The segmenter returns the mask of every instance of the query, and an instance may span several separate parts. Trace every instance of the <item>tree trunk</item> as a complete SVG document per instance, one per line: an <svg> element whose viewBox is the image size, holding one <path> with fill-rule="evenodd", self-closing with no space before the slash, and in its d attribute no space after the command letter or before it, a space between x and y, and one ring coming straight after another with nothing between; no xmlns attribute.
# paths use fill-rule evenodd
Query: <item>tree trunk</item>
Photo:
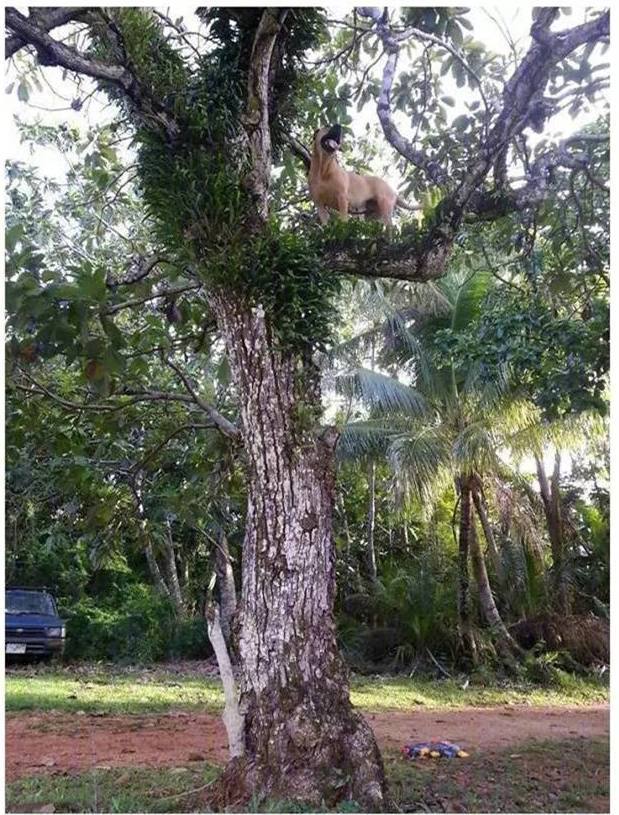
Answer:
<svg viewBox="0 0 619 815"><path fill-rule="evenodd" d="M223 529L219 531L215 552L215 565L217 576L217 586L219 598L219 622L226 645L230 643L232 624L237 604L236 589L227 537Z"/></svg>
<svg viewBox="0 0 619 815"><path fill-rule="evenodd" d="M364 588L362 576L359 567L358 559L356 554L352 549L352 538L347 518L345 504L341 492L336 499L336 505L342 521L346 543L346 560L348 569L352 571L352 582L354 590L361 594L364 593Z"/></svg>
<svg viewBox="0 0 619 815"><path fill-rule="evenodd" d="M536 456L536 466L538 478L551 547L553 563L553 579L556 609L561 614L569 614L571 610L571 603L565 553L565 544L559 485L560 477L561 457L558 450L555 454L555 462L552 476L549 482L542 459Z"/></svg>
<svg viewBox="0 0 619 815"><path fill-rule="evenodd" d="M171 524L167 520L164 541L165 568L168 580L169 593L178 616L183 617L185 613L185 607L179 580L171 528Z"/></svg>
<svg viewBox="0 0 619 815"><path fill-rule="evenodd" d="M477 533L474 516L472 516L469 530L470 550L473 571L477 585L482 612L491 630L493 638L500 652L509 662L513 662L514 653L519 653L520 649L509 633L498 611L490 585L484 557ZM472 490L475 505L477 505L475 490Z"/></svg>
<svg viewBox="0 0 619 815"><path fill-rule="evenodd" d="M374 585L377 581L377 568L375 548L375 521L376 485L376 466L374 462L370 462L368 470L368 504L367 527L367 539L366 560L369 578Z"/></svg>
<svg viewBox="0 0 619 815"><path fill-rule="evenodd" d="M459 559L458 557L459 571L458 606L459 635L462 649L465 655L476 665L477 659L477 651L471 618L469 580L469 556L471 527L473 519L472 512L472 498L470 488L466 479L461 479L459 486L460 492Z"/></svg>
<svg viewBox="0 0 619 815"><path fill-rule="evenodd" d="M500 586L503 586L505 577L502 560L488 515L487 508L487 504L482 493L474 491L473 496L474 505L481 523L496 578Z"/></svg>
<svg viewBox="0 0 619 815"><path fill-rule="evenodd" d="M353 799L372 811L382 811L388 805L382 760L369 725L350 703L347 671L337 650L333 609L335 592L335 555L332 522L335 494L334 455L337 433L333 428L317 433L306 417L313 411L316 425L321 408L317 373L308 361L277 350L261 307L243 307L220 291L209 298L224 336L239 397L248 474L248 503L242 565L242 589L237 621L241 700L245 723L245 755L229 764L219 788L222 804L248 795L332 804L342 799Z"/></svg>
<svg viewBox="0 0 619 815"><path fill-rule="evenodd" d="M165 597L170 597L170 592L161 572L153 550L151 541L147 539L144 544L144 551L147 563L155 588Z"/></svg>

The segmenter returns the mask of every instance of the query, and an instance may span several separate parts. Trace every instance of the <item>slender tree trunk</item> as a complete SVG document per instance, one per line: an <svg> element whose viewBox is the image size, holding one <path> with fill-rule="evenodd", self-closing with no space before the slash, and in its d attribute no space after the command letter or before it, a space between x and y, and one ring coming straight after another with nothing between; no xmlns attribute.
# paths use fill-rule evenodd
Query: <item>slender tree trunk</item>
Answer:
<svg viewBox="0 0 619 815"><path fill-rule="evenodd" d="M337 508L341 517L346 543L346 556L349 562L352 556L352 543L349 525L348 522L344 502L341 494L339 494L336 499L337 503Z"/></svg>
<svg viewBox="0 0 619 815"><path fill-rule="evenodd" d="M490 585L484 557L477 533L474 516L472 516L469 531L470 550L473 572L477 585L482 612L491 630L493 638L501 654L511 662L515 653L519 653L520 649L509 633L498 611ZM471 490L474 497L475 497L475 490ZM475 506L479 502L475 501Z"/></svg>
<svg viewBox="0 0 619 815"><path fill-rule="evenodd" d="M139 477L130 485L133 495L138 518L139 530L138 537L143 549L153 584L158 592L165 597L170 597L170 591L161 571L158 564L147 529L147 524L143 501L141 480Z"/></svg>
<svg viewBox="0 0 619 815"><path fill-rule="evenodd" d="M488 516L487 508L487 504L482 493L474 491L473 496L474 505L480 520L492 562L494 573L500 586L504 586L504 573L502 559L496 541L493 529Z"/></svg>
<svg viewBox="0 0 619 815"><path fill-rule="evenodd" d="M224 711L222 716L227 732L231 759L243 757L245 750L245 721L240 709L238 683L231 657L229 645L224 635L221 624L219 607L215 604L210 604L206 610L206 615L209 638L216 656L224 693Z"/></svg>
<svg viewBox="0 0 619 815"><path fill-rule="evenodd" d="M215 553L215 567L217 575L217 584L219 599L219 621L225 642L230 643L232 624L237 605L236 589L227 537L223 529L219 531Z"/></svg>
<svg viewBox="0 0 619 815"><path fill-rule="evenodd" d="M551 547L553 563L553 579L555 598L555 607L560 614L569 614L571 610L571 603L567 570L564 533L559 485L560 477L561 457L558 450L555 455L555 462L552 476L549 482L545 469L543 461L540 457L536 457L536 466L538 478Z"/></svg>
<svg viewBox="0 0 619 815"><path fill-rule="evenodd" d="M144 551L147 563L155 588L165 597L170 597L170 592L161 572L154 553L150 539L146 539L144 543Z"/></svg>
<svg viewBox="0 0 619 815"><path fill-rule="evenodd" d="M333 428L319 433L307 423L308 408L315 411L316 420L320 410L318 374L308 362L276 349L261 307L244 308L220 291L210 297L226 342L234 378L240 397L242 428L248 468L248 503L242 565L242 591L237 623L240 670L241 710L244 715L245 756L229 764L220 787L226 800L245 794L332 804L344 797L358 801L363 807L377 812L388 806L382 760L369 725L350 703L347 671L337 650L333 609L335 592L335 551L331 525L335 498L334 455L337 433Z"/></svg>
<svg viewBox="0 0 619 815"><path fill-rule="evenodd" d="M171 598L178 616L183 617L185 613L185 606L179 579L174 548L171 526L170 522L166 522L166 529L164 537L164 546L165 568L168 580L167 581Z"/></svg>
<svg viewBox="0 0 619 815"><path fill-rule="evenodd" d="M368 472L368 504L367 527L367 541L366 560L369 577L374 585L377 581L377 568L375 548L375 515L376 493L376 467L375 462L371 461L369 465Z"/></svg>
<svg viewBox="0 0 619 815"><path fill-rule="evenodd" d="M467 479L460 479L459 485L460 495L459 559L458 557L459 571L458 605L459 635L462 649L465 655L475 664L477 660L477 651L471 616L469 578L469 563L470 535L473 518L472 512L473 508L471 492Z"/></svg>
<svg viewBox="0 0 619 815"><path fill-rule="evenodd" d="M357 556L352 550L352 539L346 513L343 497L339 494L336 500L337 508L342 519L346 544L346 557L348 566L353 572L353 581L354 589L359 593L363 593L364 589L363 580L361 575Z"/></svg>

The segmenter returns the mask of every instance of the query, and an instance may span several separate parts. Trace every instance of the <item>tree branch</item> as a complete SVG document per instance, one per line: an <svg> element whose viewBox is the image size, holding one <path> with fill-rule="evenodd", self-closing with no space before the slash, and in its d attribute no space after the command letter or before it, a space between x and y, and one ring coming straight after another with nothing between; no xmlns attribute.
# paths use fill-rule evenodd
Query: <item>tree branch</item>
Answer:
<svg viewBox="0 0 619 815"><path fill-rule="evenodd" d="M302 161L307 172L309 172L311 164L311 153L305 145L291 135L287 135L285 138L286 142L290 147L293 154Z"/></svg>
<svg viewBox="0 0 619 815"><path fill-rule="evenodd" d="M200 282L179 287L150 294L142 298L137 298L109 306L105 311L105 314L111 315L125 309L140 305L146 302L160 298L173 298L177 295L188 291L197 290L203 286Z"/></svg>
<svg viewBox="0 0 619 815"><path fill-rule="evenodd" d="M213 429L214 425L210 423L204 424L190 423L192 424L185 424L177 428L173 431L161 442L153 447L142 459L131 466L130 472L134 473L144 468L145 464L149 462L153 458L174 438L178 435L188 430L196 429Z"/></svg>
<svg viewBox="0 0 619 815"><path fill-rule="evenodd" d="M120 285L130 285L138 282L148 276L151 272L159 263L163 262L167 259L155 254L145 258L140 258L136 264L136 271L130 271L121 278L115 279L108 277L106 284L107 287L113 289Z"/></svg>
<svg viewBox="0 0 619 815"><path fill-rule="evenodd" d="M166 357L165 362L177 375L190 395L192 401L206 413L216 426L222 433L230 438L239 439L241 435L239 429L231 422L222 415L214 408L203 400L194 390L188 378L181 368Z"/></svg>
<svg viewBox="0 0 619 815"><path fill-rule="evenodd" d="M42 30L48 32L53 29L64 25L71 21L80 19L85 13L89 11L89 7L68 7L52 8L39 8L31 10L31 16L36 15L37 26ZM9 36L5 41L5 59L11 58L16 52L31 43L17 35ZM7 26L9 23L7 13Z"/></svg>
<svg viewBox="0 0 619 815"><path fill-rule="evenodd" d="M268 218L268 195L271 167L271 146L269 112L269 78L271 59L276 40L287 13L287 9L277 9L265 8L263 12L255 34L250 61L248 76L247 105L244 117L244 123L248 138L251 167L243 182L253 201L253 212L249 219L251 228L261 228Z"/></svg>
<svg viewBox="0 0 619 815"><path fill-rule="evenodd" d="M175 139L179 131L179 127L169 110L142 86L137 77L123 64L109 64L93 58L87 57L76 49L58 41L49 36L44 26L39 25L37 16L32 14L27 18L14 8L8 7L6 11L6 25L21 39L35 47L40 65L62 66L73 72L111 83L122 90L146 123L162 127L170 138ZM89 15L96 13L96 9L88 9Z"/></svg>
<svg viewBox="0 0 619 815"><path fill-rule="evenodd" d="M76 411L89 411L113 413L140 402L167 401L182 402L186 404L194 404L207 414L214 427L230 438L240 439L240 432L236 426L203 400L193 391L181 371L172 365L179 374L190 392L190 395L178 393L149 390L137 390L129 388L123 389L118 395L126 395L132 397L127 401L120 404L90 403L80 403L65 399L52 391L21 368L21 372L34 387L28 387L18 383L14 383L18 389L30 395L44 395L69 410Z"/></svg>

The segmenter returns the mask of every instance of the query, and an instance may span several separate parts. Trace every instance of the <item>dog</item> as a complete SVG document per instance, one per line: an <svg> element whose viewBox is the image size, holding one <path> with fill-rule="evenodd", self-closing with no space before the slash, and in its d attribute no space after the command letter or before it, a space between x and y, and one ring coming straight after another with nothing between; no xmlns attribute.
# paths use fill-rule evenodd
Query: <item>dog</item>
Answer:
<svg viewBox="0 0 619 815"><path fill-rule="evenodd" d="M338 163L337 154L341 148L342 128L339 124L315 130L313 142L313 148L308 178L310 195L317 208L319 218L322 224L327 223L330 217L330 211L336 211L343 220L347 220L350 213L362 212L367 217L381 220L386 227L391 226L394 209L399 206L412 211L419 209L408 205L389 184L379 177L344 171Z"/></svg>

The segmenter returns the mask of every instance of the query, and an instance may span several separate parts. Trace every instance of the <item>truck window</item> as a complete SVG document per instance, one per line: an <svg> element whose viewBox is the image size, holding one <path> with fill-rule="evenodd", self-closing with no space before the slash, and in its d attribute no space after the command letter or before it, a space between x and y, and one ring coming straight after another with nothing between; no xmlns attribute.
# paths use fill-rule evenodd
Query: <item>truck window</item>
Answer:
<svg viewBox="0 0 619 815"><path fill-rule="evenodd" d="M42 592L35 592L12 590L5 591L5 605L6 613L13 614L26 614L30 613L37 614L56 615L57 613L54 601L50 595Z"/></svg>

